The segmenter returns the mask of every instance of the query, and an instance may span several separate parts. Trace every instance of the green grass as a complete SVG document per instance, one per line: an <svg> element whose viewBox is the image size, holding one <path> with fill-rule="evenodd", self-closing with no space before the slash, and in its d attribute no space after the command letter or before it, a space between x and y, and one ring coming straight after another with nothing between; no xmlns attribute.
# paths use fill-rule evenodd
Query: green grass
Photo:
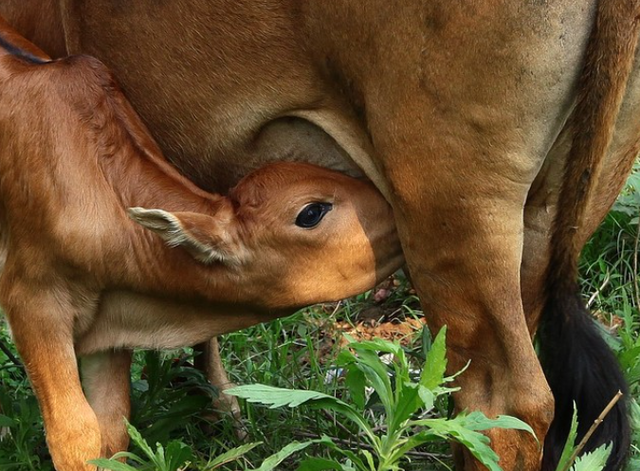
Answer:
<svg viewBox="0 0 640 471"><path fill-rule="evenodd" d="M338 353L337 334L331 327L338 321L345 322L365 313L373 304L370 293L344 302L336 309L336 305L318 306L300 312L295 315L224 336L221 340L221 348L230 378L238 384L261 383L283 388L314 390L345 398L344 379L330 373ZM190 350L166 353L137 353L133 376L133 424L151 444L178 439L194 450L195 456L193 467L204 469L209 459L245 442L238 440L230 420L213 423L202 418L211 412L209 404L216 392L207 386L200 374L189 366ZM581 265L583 292L600 319L617 334L612 343L628 380L634 400L640 402L640 324L636 245L640 199L640 173L637 168L623 196L584 250ZM244 403L243 408L244 427L249 441L263 443L245 454L243 458L219 469L233 470L258 467L265 457L277 452L295 440L302 441L327 434L346 446L356 433L354 426L324 411L301 407L272 409L256 404ZM23 370L0 352L0 403L5 415L0 417L0 427L9 426L12 432L0 440L0 469L10 471L47 471L53 469L45 444L38 408ZM427 448L421 448L411 455L411 465L405 469L442 470L451 468L450 450L445 443L437 443ZM415 297L401 289L383 304L386 311L394 311L410 316L421 316ZM629 471L640 469L640 410L634 402L633 409L637 423ZM416 364L424 362L422 343L427 337L418 333L408 347L409 356ZM314 456L329 456L326 447L311 445L305 452ZM294 455L294 459L285 460L277 469L294 470L302 455ZM440 413L447 414L452 406L446 402L440 404ZM7 331L1 326L0 336L7 342ZM373 420L379 411L375 407L368 412Z"/></svg>
<svg viewBox="0 0 640 471"><path fill-rule="evenodd" d="M627 467L628 471L640 470L640 378L640 278L638 274L639 258L638 249L640 233L638 224L640 212L640 162L637 162L622 194L605 220L591 239L583 251L580 269L582 276L582 291L588 297L590 308L610 331L615 334L611 339L611 347L615 350L630 387L630 407L634 429L630 462Z"/></svg>

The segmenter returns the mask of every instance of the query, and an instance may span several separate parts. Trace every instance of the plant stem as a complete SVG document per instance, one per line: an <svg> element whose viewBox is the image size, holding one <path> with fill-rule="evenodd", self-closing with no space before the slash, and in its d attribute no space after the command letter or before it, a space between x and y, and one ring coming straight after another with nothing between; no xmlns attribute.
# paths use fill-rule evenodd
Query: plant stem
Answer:
<svg viewBox="0 0 640 471"><path fill-rule="evenodd" d="M638 253L640 238L640 221L639 219L637 226L634 248L633 268L634 278L633 276L634 281L636 308L640 310L640 291L638 281Z"/></svg>
<svg viewBox="0 0 640 471"><path fill-rule="evenodd" d="M2 339L0 339L0 351L1 351L7 356L10 361L20 368L24 368L23 364L15 357L8 347L7 347Z"/></svg>
<svg viewBox="0 0 640 471"><path fill-rule="evenodd" d="M619 390L609 403L595 420L572 454L566 465L565 465L561 471L568 471L573 464L575 460L585 446L587 442L597 428L603 421L606 416L623 395L624 394Z"/></svg>

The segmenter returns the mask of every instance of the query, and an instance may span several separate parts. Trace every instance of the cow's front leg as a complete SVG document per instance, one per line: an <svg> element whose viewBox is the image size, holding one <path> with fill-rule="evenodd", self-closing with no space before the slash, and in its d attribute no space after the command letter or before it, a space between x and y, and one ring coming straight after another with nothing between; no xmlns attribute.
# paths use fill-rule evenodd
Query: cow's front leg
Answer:
<svg viewBox="0 0 640 471"><path fill-rule="evenodd" d="M101 450L100 432L96 416L86 400L81 387L73 341L73 322L77 312L69 293L31 284L7 283L13 277L5 276L0 287L0 300L9 321L16 346L23 360L43 415L48 446L57 471L93 471L97 467L86 464L88 460L98 458Z"/></svg>
<svg viewBox="0 0 640 471"><path fill-rule="evenodd" d="M429 173L417 174L414 168L411 173L394 172L394 206L399 232L413 281L418 292L432 331L436 332L444 325L448 325L448 373L459 371L470 360L470 367L457 379L461 390L455 397L456 410L480 410L490 417L506 414L520 418L532 426L541 442L524 432L496 429L486 432L504 470L532 471L539 469L542 443L552 417L552 397L532 345L522 306L519 276L522 250L522 218L523 186L492 176L496 191L489 180L468 185L453 180L447 181L445 171L436 178L428 178ZM485 469L469 456L459 453L458 464L467 471Z"/></svg>
<svg viewBox="0 0 640 471"><path fill-rule="evenodd" d="M218 338L214 337L209 342L197 345L194 349L201 354L195 357L195 366L206 374L208 381L217 389L218 396L213 402L214 409L219 412L231 414L234 421L239 421L240 417L240 409L237 397L224 394L225 390L235 386L229 379L226 372L220 356Z"/></svg>
<svg viewBox="0 0 640 471"><path fill-rule="evenodd" d="M102 440L102 456L109 457L116 453L127 449L129 442L129 436L126 429L124 420L130 417L130 369L132 354L130 350L112 350L93 354L82 357L81 362L82 383L85 389L86 396L98 419Z"/></svg>

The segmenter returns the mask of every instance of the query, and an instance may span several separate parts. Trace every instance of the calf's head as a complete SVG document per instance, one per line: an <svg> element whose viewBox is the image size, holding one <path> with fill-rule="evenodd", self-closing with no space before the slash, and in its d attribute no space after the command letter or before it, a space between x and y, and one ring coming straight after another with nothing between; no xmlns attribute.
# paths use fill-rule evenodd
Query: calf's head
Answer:
<svg viewBox="0 0 640 471"><path fill-rule="evenodd" d="M258 169L241 180L228 196L221 199L210 214L187 212L169 212L159 209L130 208L129 213L134 220L158 234L171 246L184 248L199 262L217 266L216 276L233 276L237 281L237 300L271 309L288 309L324 301L337 300L366 290L398 268L403 260L392 211L387 202L371 183L354 179L333 171L307 164L278 162Z"/></svg>

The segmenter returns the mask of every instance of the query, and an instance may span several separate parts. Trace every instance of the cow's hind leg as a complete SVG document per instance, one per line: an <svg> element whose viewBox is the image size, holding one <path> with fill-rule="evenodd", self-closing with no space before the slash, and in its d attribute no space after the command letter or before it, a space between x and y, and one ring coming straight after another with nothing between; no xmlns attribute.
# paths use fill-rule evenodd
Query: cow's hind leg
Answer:
<svg viewBox="0 0 640 471"><path fill-rule="evenodd" d="M69 293L31 284L10 283L14 278L5 272L0 289L0 299L10 324L16 346L23 360L36 395L43 415L48 445L57 471L93 471L97 467L86 464L88 460L100 457L101 447L100 431L96 416L86 400L81 387L73 341L73 320L77 312Z"/></svg>
<svg viewBox="0 0 640 471"><path fill-rule="evenodd" d="M102 456L109 457L118 452L127 450L129 439L124 420L129 418L130 412L130 368L132 355L130 350L114 350L92 354L81 358L81 366L82 382L88 400L98 419L102 438Z"/></svg>

